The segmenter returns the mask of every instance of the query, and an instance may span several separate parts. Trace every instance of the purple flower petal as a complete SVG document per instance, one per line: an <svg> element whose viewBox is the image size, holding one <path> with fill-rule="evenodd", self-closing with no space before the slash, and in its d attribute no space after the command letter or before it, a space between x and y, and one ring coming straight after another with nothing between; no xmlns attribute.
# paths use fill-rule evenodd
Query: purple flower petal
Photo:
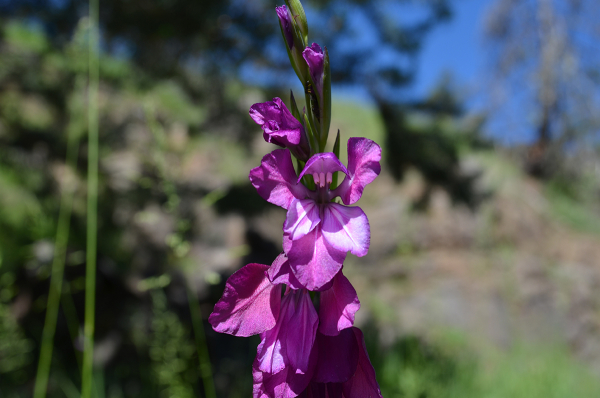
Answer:
<svg viewBox="0 0 600 398"><path fill-rule="evenodd" d="M318 322L318 316L308 294L305 290L299 290L288 293L281 304L281 311L275 326L261 335L262 340L257 350L257 360L261 371L272 374L277 373L288 367L292 367L296 373L306 373L309 369L309 357L314 343Z"/></svg>
<svg viewBox="0 0 600 398"><path fill-rule="evenodd" d="M278 149L264 156L260 166L251 170L249 177L252 184L257 190L260 196L269 202L287 209L294 199L303 199L307 197L308 191L303 185L296 182L297 179L292 162L290 152L284 149Z"/></svg>
<svg viewBox="0 0 600 398"><path fill-rule="evenodd" d="M292 240L297 240L309 233L319 224L321 220L319 216L319 207L313 199L304 199L302 200L294 200L289 206L285 223L283 229L284 233L288 234Z"/></svg>
<svg viewBox="0 0 600 398"><path fill-rule="evenodd" d="M304 58L308 65L310 74L315 85L315 89L319 94L320 97L322 97L323 80L324 68L324 56L322 48L316 43L313 43L311 47L307 47L302 53Z"/></svg>
<svg viewBox="0 0 600 398"><path fill-rule="evenodd" d="M286 337L286 348L289 365L299 373L306 374L309 370L309 360L316 335L318 323L318 315L312 303L310 296L306 290L303 289L298 291L290 293L286 297L290 297L290 308L287 313L289 317L286 323L287 330Z"/></svg>
<svg viewBox="0 0 600 398"><path fill-rule="evenodd" d="M303 287L298 281L291 270L287 256L283 252L275 260L267 272L270 280L274 284L284 284L295 290L299 289Z"/></svg>
<svg viewBox="0 0 600 398"><path fill-rule="evenodd" d="M362 332L358 328L354 327L351 329L354 333L359 347L359 356L357 369L352 378L343 384L343 392L345 398L382 398L382 397L376 378L374 370L367 353Z"/></svg>
<svg viewBox="0 0 600 398"><path fill-rule="evenodd" d="M348 381L355 373L359 358L359 347L354 333L352 329L345 329L336 336L326 336L317 332L317 342L319 353L318 361L313 378L313 382L324 383L342 383Z"/></svg>
<svg viewBox="0 0 600 398"><path fill-rule="evenodd" d="M344 260L346 256L346 252L335 249L327 240L323 238L320 225L311 232L300 239L294 241L286 234L284 234L283 244L284 250L288 257L291 269L298 280L306 289L313 291L318 291L329 288L326 285L331 282L333 278L341 268Z"/></svg>
<svg viewBox="0 0 600 398"><path fill-rule="evenodd" d="M332 336L338 335L343 330L353 326L356 312L360 309L360 302L355 290L349 281L340 270L333 280L333 286L329 289L321 292L320 298L319 319L319 332L325 335Z"/></svg>
<svg viewBox="0 0 600 398"><path fill-rule="evenodd" d="M315 345L310 355L308 372L304 374L295 373L291 367L287 367L280 372L273 374L262 372L259 368L258 360L255 360L253 367L253 377L254 381L253 390L253 398L294 398L301 394L307 387L313 375L317 360L318 351Z"/></svg>
<svg viewBox="0 0 600 398"><path fill-rule="evenodd" d="M278 318L280 310L281 292L280 288L269 281L266 272L269 267L265 265L252 263L245 266L232 275L228 280L222 297L216 304L212 313L209 317L209 322L217 332L246 337L261 333L274 327Z"/></svg>
<svg viewBox="0 0 600 398"><path fill-rule="evenodd" d="M279 6L281 7L276 7L276 11L279 18L285 39L290 50L294 47L293 37L293 28L291 18L288 12L286 5Z"/></svg>
<svg viewBox="0 0 600 398"><path fill-rule="evenodd" d="M288 147L300 144L304 133L303 126L291 113L280 98L274 98L273 101L269 101L252 105L249 112L252 119L263 128L265 141L284 147Z"/></svg>
<svg viewBox="0 0 600 398"><path fill-rule="evenodd" d="M284 347L282 343L280 334L283 322L277 322L275 327L261 334L261 342L258 346L256 359L258 362L258 368L262 371L270 374L274 374L282 371L285 367L285 356ZM283 314L279 313L279 319L282 319Z"/></svg>
<svg viewBox="0 0 600 398"><path fill-rule="evenodd" d="M340 251L349 252L361 257L367 254L370 243L370 228L368 220L364 212L358 207L349 207L334 203L327 203L324 207L321 225L322 232L324 237L331 246Z"/></svg>
<svg viewBox="0 0 600 398"><path fill-rule="evenodd" d="M374 141L364 138L350 138L348 141L348 173L344 180L335 191L335 195L339 195L346 206L355 203L360 199L365 186L372 182L379 174L381 170L380 162L381 158L381 148Z"/></svg>
<svg viewBox="0 0 600 398"><path fill-rule="evenodd" d="M307 162L298 179L298 184L303 176L307 173L310 175L317 173L319 176L322 172L325 176L327 173L331 173L338 171L343 171L346 175L347 171L345 167L333 153L319 153L312 156Z"/></svg>

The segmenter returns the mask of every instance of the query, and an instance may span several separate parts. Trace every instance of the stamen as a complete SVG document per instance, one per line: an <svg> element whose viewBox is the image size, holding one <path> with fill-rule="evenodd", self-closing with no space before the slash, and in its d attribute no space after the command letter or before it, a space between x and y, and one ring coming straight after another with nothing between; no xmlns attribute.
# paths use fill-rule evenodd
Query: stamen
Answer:
<svg viewBox="0 0 600 398"><path fill-rule="evenodd" d="M321 188L323 188L325 186L326 182L325 173L323 172L321 172L319 176L319 183Z"/></svg>
<svg viewBox="0 0 600 398"><path fill-rule="evenodd" d="M316 173L313 173L313 177L315 185L319 185L319 177L318 173L314 172Z"/></svg>
<svg viewBox="0 0 600 398"><path fill-rule="evenodd" d="M331 184L332 182L332 174L331 172L327 172L326 176L326 180L327 184Z"/></svg>

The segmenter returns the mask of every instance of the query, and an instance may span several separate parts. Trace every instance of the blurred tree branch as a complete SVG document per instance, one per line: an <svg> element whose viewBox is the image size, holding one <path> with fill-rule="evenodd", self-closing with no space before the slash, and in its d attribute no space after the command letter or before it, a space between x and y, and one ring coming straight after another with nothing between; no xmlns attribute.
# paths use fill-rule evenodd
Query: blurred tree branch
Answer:
<svg viewBox="0 0 600 398"><path fill-rule="evenodd" d="M584 145L587 139L598 130L598 119L594 111L598 102L597 90L598 86L597 72L600 68L600 58L597 49L597 41L600 37L597 27L597 18L600 13L600 4L592 0L497 0L489 12L486 24L486 32L489 43L492 63L495 67L495 89L493 93L507 109L510 102L516 111L508 111L510 116L519 119L520 123L535 132L535 141L529 150L526 168L534 175L547 178L555 173L567 147L579 142ZM524 119L532 116L532 124L528 124Z"/></svg>

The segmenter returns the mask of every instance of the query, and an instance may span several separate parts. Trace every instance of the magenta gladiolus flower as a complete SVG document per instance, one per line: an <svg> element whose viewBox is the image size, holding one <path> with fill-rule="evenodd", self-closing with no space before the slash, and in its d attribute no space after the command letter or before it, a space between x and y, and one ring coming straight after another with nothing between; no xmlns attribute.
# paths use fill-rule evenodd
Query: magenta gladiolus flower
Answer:
<svg viewBox="0 0 600 398"><path fill-rule="evenodd" d="M280 21L284 36L289 49L292 50L294 46L293 27L290 15L288 12L286 5L276 7L276 12Z"/></svg>
<svg viewBox="0 0 600 398"><path fill-rule="evenodd" d="M347 207L331 201L339 195L345 205L353 204L360 199L364 187L375 179L380 171L381 148L374 142L364 138L349 138L348 143L348 168L344 167L333 153L318 153L309 159L299 177L296 176L289 153L284 150L276 150L264 157L260 166L251 171L250 179L260 195L265 199L288 210L284 227L283 248L288 257L292 272L302 286L309 290L326 290L328 284L339 271L348 251L358 256L363 256L367 253L370 242L370 229L367 217L359 207ZM342 172L347 175L340 185L332 191L331 186L333 172ZM313 192L299 182L304 175L312 175L316 186Z"/></svg>
<svg viewBox="0 0 600 398"><path fill-rule="evenodd" d="M270 266L250 263L235 273L228 279L224 293L208 320L216 331L241 336L260 334L261 338L253 368L255 397L281 398L297 396L307 389L310 383L340 383L349 382L357 372L360 354L353 327L354 315L360 306L356 292L348 280L341 272L336 275L329 288L321 293L319 315L315 309L307 290L300 285L291 270L288 258L282 253ZM287 288L282 297L282 285Z"/></svg>
<svg viewBox="0 0 600 398"><path fill-rule="evenodd" d="M294 374L306 374L309 370L309 359L318 327L318 316L307 290L298 289L299 285L292 275L287 276L284 283L287 287L285 294L281 298L281 284L271 282L268 275L269 266L260 264L248 264L230 277L227 282L223 296L215 306L213 313L209 316L209 321L216 331L246 337L257 334L261 334L261 342L258 347L256 360L260 371L271 374L277 373L290 366ZM288 260L281 254L274 262L274 268L281 269ZM284 282L284 277L280 277L278 282Z"/></svg>
<svg viewBox="0 0 600 398"><path fill-rule="evenodd" d="M264 132L263 136L266 141L282 147L287 148L299 159L305 161L309 158L310 150L308 140L303 126L291 113L280 98L274 98L273 101L269 101L252 105L249 112L252 119L261 126Z"/></svg>

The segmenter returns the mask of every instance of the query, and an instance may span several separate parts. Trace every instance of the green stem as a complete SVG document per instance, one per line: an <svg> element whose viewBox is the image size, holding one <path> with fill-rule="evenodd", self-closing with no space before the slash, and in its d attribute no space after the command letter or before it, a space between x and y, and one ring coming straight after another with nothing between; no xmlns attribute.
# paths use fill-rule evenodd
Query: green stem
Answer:
<svg viewBox="0 0 600 398"><path fill-rule="evenodd" d="M57 321L57 316L61 298L67 245L69 234L74 192L74 184L67 181L61 197L55 244L55 254L53 259L46 315L42 334L40 355L34 390L34 398L44 398L46 394L53 349L53 342ZM79 142L76 129L70 129L68 133L66 161L67 166L74 170L76 169L77 154L79 149Z"/></svg>
<svg viewBox="0 0 600 398"><path fill-rule="evenodd" d="M305 90L305 94L306 110L308 119L312 130L314 135L313 137L314 141L311 142L312 149L317 153L322 152L322 149L320 147L320 136L316 136L320 133L316 128L312 112L311 102L310 95Z"/></svg>
<svg viewBox="0 0 600 398"><path fill-rule="evenodd" d="M98 24L99 0L89 0L90 25L89 60L89 74L88 145L88 186L87 219L86 266L86 278L84 332L84 351L82 369L82 398L91 398L93 378L93 360L95 317L96 264L97 248L97 213L98 191L98 100L99 74L98 45Z"/></svg>
<svg viewBox="0 0 600 398"><path fill-rule="evenodd" d="M67 289L63 292L61 301L63 312L67 321L67 327L68 327L72 342L76 342L79 336L79 322L74 302L70 291ZM78 366L80 373L82 369L82 363L81 352L76 348L74 343L73 346Z"/></svg>
<svg viewBox="0 0 600 398"><path fill-rule="evenodd" d="M201 311L196 298L189 287L186 287L187 294L191 315L197 350L200 364L200 372L203 382L206 398L216 398L216 392L212 375L212 369L207 346L206 338L201 317Z"/></svg>

